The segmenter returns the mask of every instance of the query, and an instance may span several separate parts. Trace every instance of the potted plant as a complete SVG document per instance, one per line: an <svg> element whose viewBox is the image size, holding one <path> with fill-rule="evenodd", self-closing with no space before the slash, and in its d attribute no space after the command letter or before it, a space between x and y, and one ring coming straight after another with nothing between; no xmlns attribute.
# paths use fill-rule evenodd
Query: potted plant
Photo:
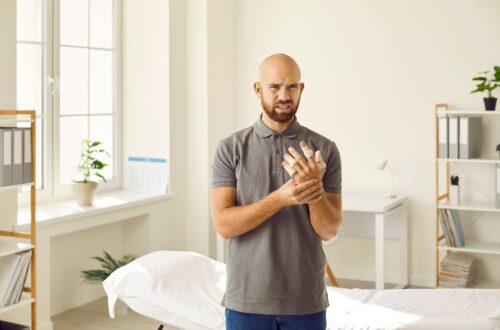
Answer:
<svg viewBox="0 0 500 330"><path fill-rule="evenodd" d="M81 143L79 170L83 176L83 180L73 180L72 186L77 204L81 206L88 206L92 205L97 187L97 183L96 179L100 179L106 182L106 178L99 172L109 165L104 163L97 158L102 155L106 155L110 157L109 153L102 149L101 146L102 142L98 141L94 141L87 139L83 139Z"/></svg>
<svg viewBox="0 0 500 330"><path fill-rule="evenodd" d="M479 76L473 78L472 80L478 82L475 89L470 93L483 92L488 92L488 97L483 98L486 110L490 111L494 111L496 107L497 98L492 96L492 91L499 87L500 87L500 66L495 66L493 75L488 75L489 71L481 72Z"/></svg>
<svg viewBox="0 0 500 330"><path fill-rule="evenodd" d="M122 259L117 260L112 257L109 253L103 250L104 257L94 256L90 258L99 261L101 268L97 269L82 270L81 274L84 279L84 282L91 283L101 283L110 275L117 269L127 264L136 259L136 256L130 255L126 255L122 257ZM126 304L122 301L118 299L115 308L115 314L119 315L123 315L127 314L128 308Z"/></svg>

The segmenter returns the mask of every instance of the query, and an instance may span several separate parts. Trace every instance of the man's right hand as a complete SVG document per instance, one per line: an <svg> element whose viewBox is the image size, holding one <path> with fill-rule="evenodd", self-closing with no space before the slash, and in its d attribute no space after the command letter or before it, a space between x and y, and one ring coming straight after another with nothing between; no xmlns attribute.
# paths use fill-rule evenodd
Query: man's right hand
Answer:
<svg viewBox="0 0 500 330"><path fill-rule="evenodd" d="M302 183L296 184L293 178L289 180L277 190L274 192L280 204L284 207L294 205L313 203L319 201L322 197L323 189L323 185L322 181L318 181L317 179L313 179Z"/></svg>

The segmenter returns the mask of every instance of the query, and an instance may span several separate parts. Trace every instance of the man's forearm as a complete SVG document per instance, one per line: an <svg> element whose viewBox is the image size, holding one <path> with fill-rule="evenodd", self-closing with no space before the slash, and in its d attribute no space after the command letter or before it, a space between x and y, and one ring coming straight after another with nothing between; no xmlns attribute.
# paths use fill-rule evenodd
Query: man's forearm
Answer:
<svg viewBox="0 0 500 330"><path fill-rule="evenodd" d="M219 233L226 239L241 235L255 228L270 218L274 214L280 210L283 206L279 202L275 192L273 192L260 200L251 204L240 206L234 206L226 208L218 215L220 223L220 229Z"/></svg>
<svg viewBox="0 0 500 330"><path fill-rule="evenodd" d="M334 207L329 201L327 197L325 192L323 192L323 197L320 201L310 204L309 203L310 218L311 224L314 230L319 237L324 240L328 240L334 237L337 233L342 223L342 211Z"/></svg>

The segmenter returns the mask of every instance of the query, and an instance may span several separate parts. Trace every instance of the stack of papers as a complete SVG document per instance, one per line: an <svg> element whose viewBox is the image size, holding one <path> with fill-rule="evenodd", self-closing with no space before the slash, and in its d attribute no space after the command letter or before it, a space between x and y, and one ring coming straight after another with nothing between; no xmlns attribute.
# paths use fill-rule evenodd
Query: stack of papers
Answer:
<svg viewBox="0 0 500 330"><path fill-rule="evenodd" d="M32 251L31 250L5 256L0 258L0 308L19 302L24 286L26 280L31 259Z"/></svg>
<svg viewBox="0 0 500 330"><path fill-rule="evenodd" d="M474 257L469 255L456 253L449 253L441 262L441 269L439 273L439 287L452 288L465 288L470 286L477 276L477 259Z"/></svg>

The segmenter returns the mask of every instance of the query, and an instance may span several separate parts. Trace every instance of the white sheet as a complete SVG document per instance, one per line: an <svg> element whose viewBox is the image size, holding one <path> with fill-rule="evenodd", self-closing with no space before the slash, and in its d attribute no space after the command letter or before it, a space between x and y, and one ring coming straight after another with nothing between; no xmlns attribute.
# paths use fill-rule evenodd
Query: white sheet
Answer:
<svg viewBox="0 0 500 330"><path fill-rule="evenodd" d="M225 265L192 252L164 251L157 251L142 257L114 272L103 284L108 297L109 315L114 318L113 308L117 298L121 299L131 308L140 314L184 329L225 329L224 308L220 305L225 285ZM330 306L327 311L328 329L500 329L500 290L486 289L414 289L378 291L374 290L328 288Z"/></svg>

